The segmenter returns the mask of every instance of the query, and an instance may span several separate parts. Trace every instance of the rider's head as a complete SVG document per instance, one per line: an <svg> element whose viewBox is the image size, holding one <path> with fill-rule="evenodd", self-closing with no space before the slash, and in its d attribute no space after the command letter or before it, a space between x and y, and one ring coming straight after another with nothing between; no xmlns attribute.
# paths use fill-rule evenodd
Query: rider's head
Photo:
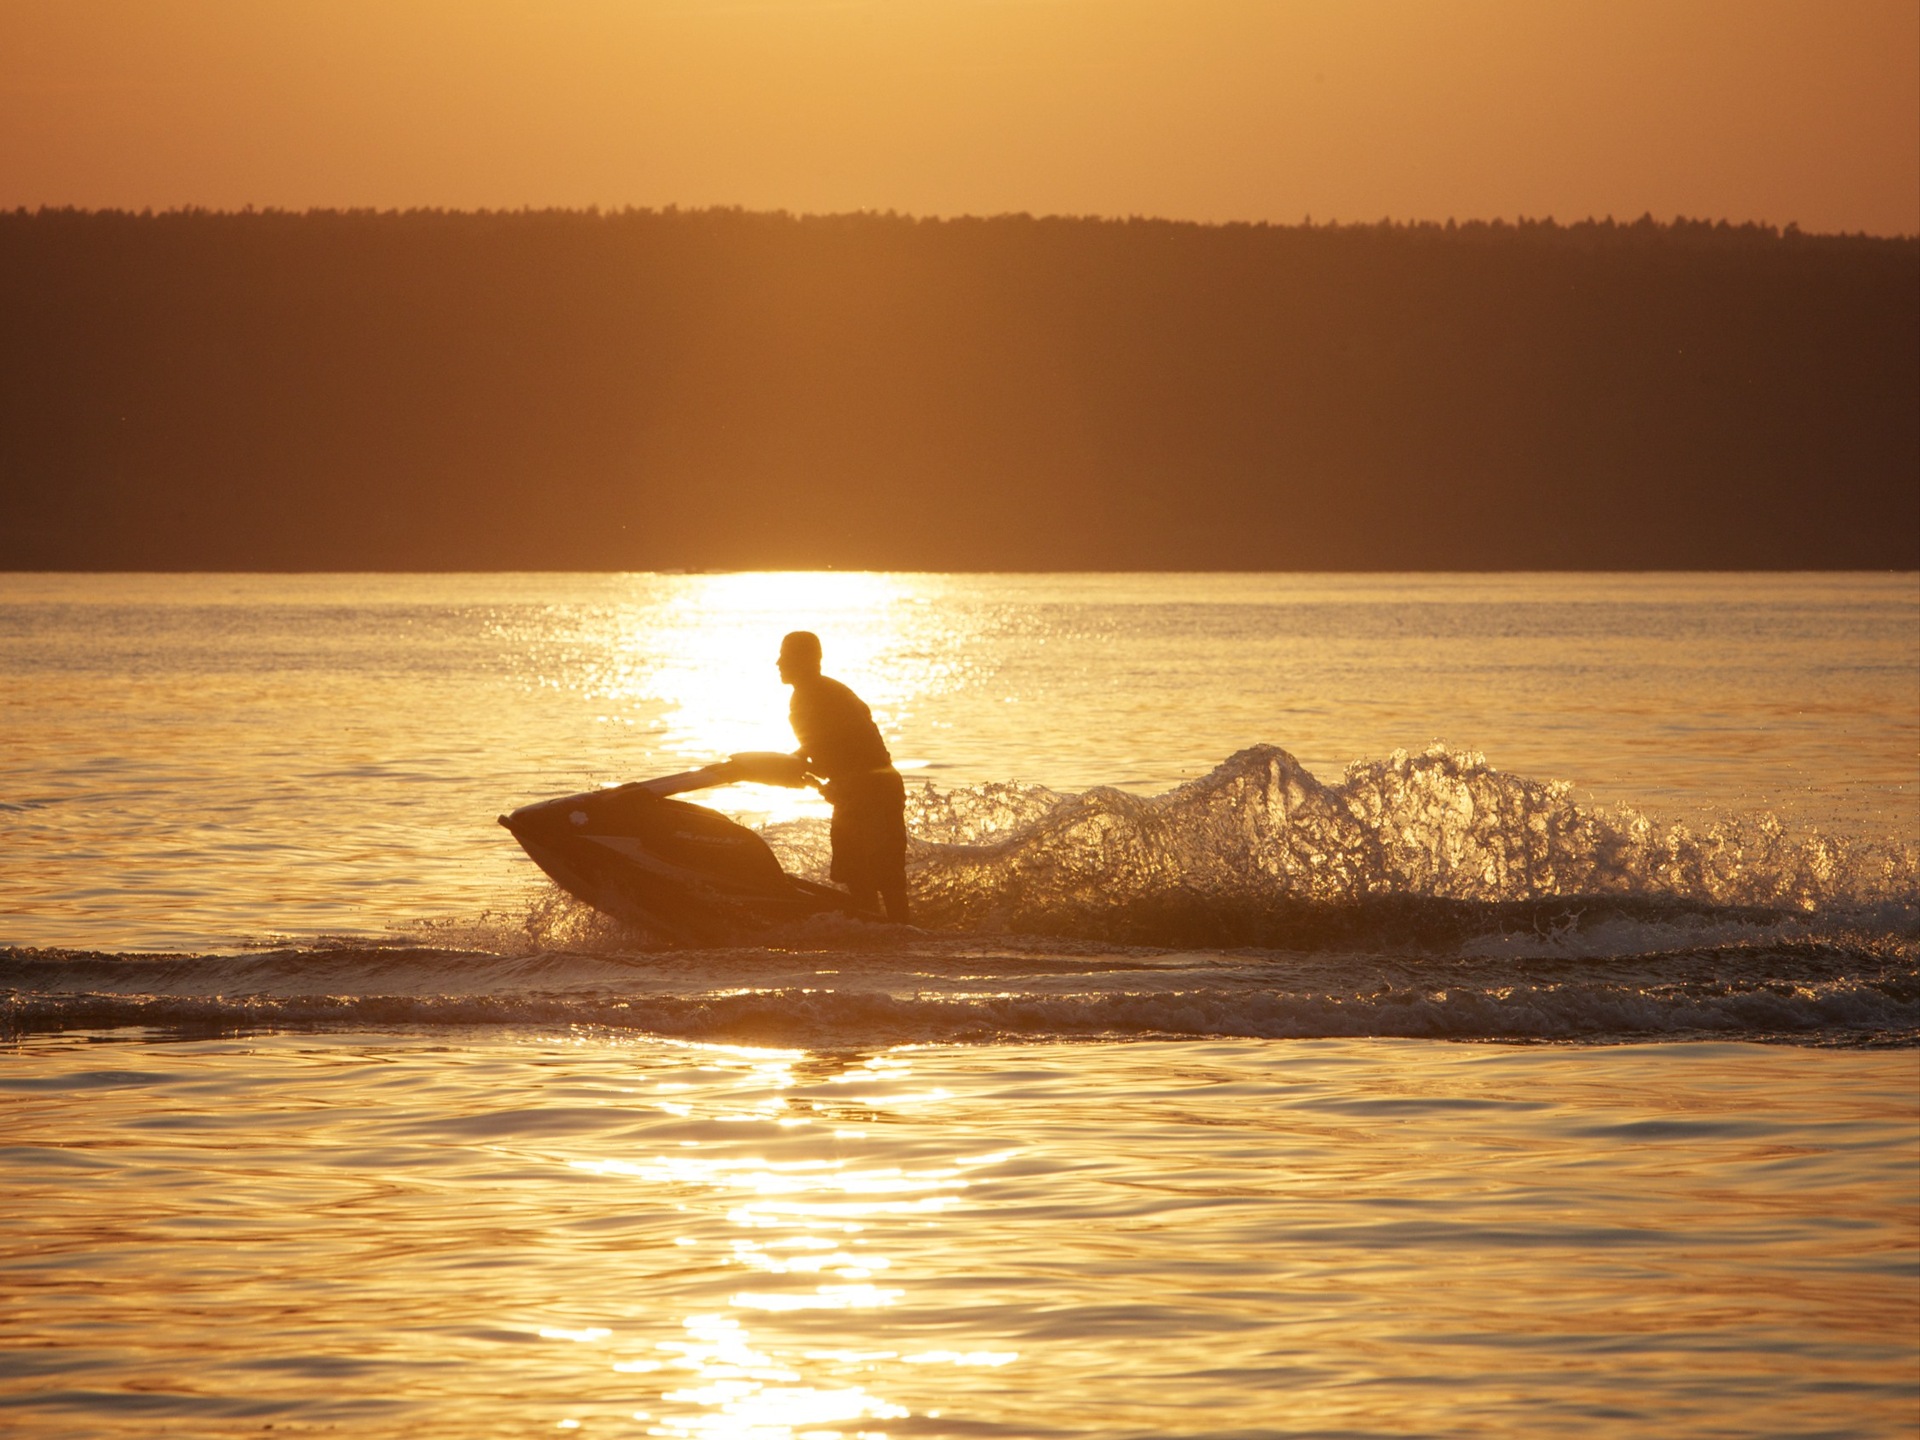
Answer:
<svg viewBox="0 0 1920 1440"><path fill-rule="evenodd" d="M781 678L786 683L791 684L800 679L819 675L822 661L822 647L819 638L813 632L798 631L787 634L783 639L777 661Z"/></svg>

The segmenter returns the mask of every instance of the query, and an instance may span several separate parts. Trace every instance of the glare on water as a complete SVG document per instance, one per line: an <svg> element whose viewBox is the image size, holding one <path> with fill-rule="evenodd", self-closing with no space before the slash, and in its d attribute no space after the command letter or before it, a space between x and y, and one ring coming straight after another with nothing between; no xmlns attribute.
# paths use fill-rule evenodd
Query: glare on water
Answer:
<svg viewBox="0 0 1920 1440"><path fill-rule="evenodd" d="M0 1404L10 1434L228 1434L278 1430L475 1437L564 1429L590 1435L812 1440L886 1436L1746 1433L1896 1436L1915 1418L1913 1265L1920 1245L1911 1055L1716 1046L1512 1049L1391 1043L1038 1045L821 1054L580 1035L285 1036L183 1043L34 1039L0 1062L9 1115Z"/></svg>
<svg viewBox="0 0 1920 1440"><path fill-rule="evenodd" d="M1416 1011L1424 1024L1573 1020L1631 1033L1670 996L1690 1025L1826 1014L1847 1042L1912 1035L1901 936L1879 931L1833 962L1826 933L1738 934L1714 919L1486 938L1515 962L1442 1003L1474 956L1377 957L1386 979L1359 992L1336 956L1134 955L1121 964L950 935L863 966L851 933L734 956L439 952L410 970L381 947L301 947L268 959L19 959L13 973L71 972L59 994L14 998L55 1031L147 985L166 1024L244 1026L344 1014L377 1032L166 1041L136 1033L26 1035L0 1051L7 1143L0 1184L0 1428L27 1436L312 1432L462 1437L556 1433L790 1440L1053 1434L1912 1434L1916 1423L1917 1085L1911 1053L1706 1044L1512 1048L1381 1041L1114 1040L1120 1034L1286 1034L1298 1016ZM948 789L1007 781L1162 792L1255 742L1285 745L1318 774L1440 737L1617 802L1782 813L1787 825L1913 836L1920 600L1912 576L10 576L0 580L0 942L152 950L527 912L545 883L491 817L520 802L792 744L773 658L783 631L813 628L916 775ZM807 794L746 788L713 801L764 820L819 815ZM890 1049L875 1039L1026 1032L1046 1040ZM824 1045L815 1050L672 1042L648 1034ZM536 1017L604 1017L619 1034Z"/></svg>
<svg viewBox="0 0 1920 1440"><path fill-rule="evenodd" d="M902 768L943 788L1008 781L1163 792L1256 743L1280 744L1329 781L1348 763L1444 740L1512 773L1571 781L1584 794L1668 812L1775 810L1797 824L1920 838L1913 769L1920 750L1920 595L1913 576L1002 576L807 574L500 576L0 576L0 766L0 905L10 942L125 948L208 947L262 934L381 933L393 924L520 908L542 882L492 817L525 801L691 767L739 750L792 748L773 658L785 630L813 628L826 643L826 668L868 699ZM743 787L711 802L753 819L821 814L811 793Z"/></svg>
<svg viewBox="0 0 1920 1440"><path fill-rule="evenodd" d="M607 705L610 720L631 726L638 716L655 716L648 750L662 759L683 760L689 769L740 751L793 749L794 739L785 719L787 696L773 664L780 637L789 629L816 627L831 639L834 672L859 677L860 691L886 733L895 735L964 670L968 646L954 616L929 612L937 586L924 577L834 572L752 572L682 577L662 594L656 586L627 603L581 616L561 633L567 652L580 658L579 670L554 680ZM826 814L827 806L812 792L739 785L708 798L728 809L774 821ZM915 756L895 755L899 769L920 768Z"/></svg>

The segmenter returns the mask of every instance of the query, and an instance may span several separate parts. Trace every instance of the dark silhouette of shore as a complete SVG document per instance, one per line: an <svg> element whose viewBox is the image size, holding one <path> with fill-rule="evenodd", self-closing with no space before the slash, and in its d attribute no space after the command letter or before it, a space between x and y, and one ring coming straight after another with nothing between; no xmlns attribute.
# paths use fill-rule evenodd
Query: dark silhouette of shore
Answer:
<svg viewBox="0 0 1920 1440"><path fill-rule="evenodd" d="M0 569L624 569L816 566L955 569L1911 568L1920 565L1920 239L1822 236L1701 222L1280 227L1012 217L934 221L875 215L806 218L738 212L0 214Z"/></svg>

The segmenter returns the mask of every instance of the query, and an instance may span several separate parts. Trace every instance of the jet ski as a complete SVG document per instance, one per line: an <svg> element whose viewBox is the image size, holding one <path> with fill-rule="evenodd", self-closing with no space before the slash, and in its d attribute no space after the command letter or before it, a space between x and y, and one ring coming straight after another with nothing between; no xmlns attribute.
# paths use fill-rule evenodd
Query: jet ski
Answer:
<svg viewBox="0 0 1920 1440"><path fill-rule="evenodd" d="M616 918L686 944L720 944L766 924L832 912L863 915L845 891L787 875L763 837L711 809L672 796L742 781L798 788L816 784L796 757L775 752L749 752L691 771L526 805L498 818L541 869L569 894Z"/></svg>

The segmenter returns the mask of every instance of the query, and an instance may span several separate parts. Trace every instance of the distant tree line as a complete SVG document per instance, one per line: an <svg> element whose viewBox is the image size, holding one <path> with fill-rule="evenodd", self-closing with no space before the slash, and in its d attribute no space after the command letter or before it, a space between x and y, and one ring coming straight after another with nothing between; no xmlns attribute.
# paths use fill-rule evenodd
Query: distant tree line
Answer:
<svg viewBox="0 0 1920 1440"><path fill-rule="evenodd" d="M1280 227L1013 216L954 220L701 211L459 213L0 213L0 569L639 569L721 567L1296 569L1920 567L1920 241L1681 221Z"/></svg>

